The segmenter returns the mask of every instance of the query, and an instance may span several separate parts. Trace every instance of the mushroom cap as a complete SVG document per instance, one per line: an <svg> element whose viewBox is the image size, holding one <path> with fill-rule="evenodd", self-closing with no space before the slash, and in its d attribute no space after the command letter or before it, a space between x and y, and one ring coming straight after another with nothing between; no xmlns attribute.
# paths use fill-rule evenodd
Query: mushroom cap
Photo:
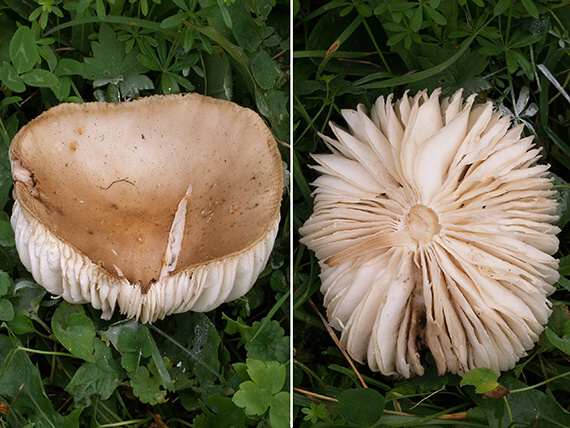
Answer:
<svg viewBox="0 0 570 428"><path fill-rule="evenodd" d="M283 179L282 163L275 139L260 117L252 111L230 102L194 94L149 97L126 103L62 104L43 113L20 130L10 146L15 202L12 218L20 258L39 284L72 303L91 302L108 319L118 304L122 313L151 322L168 314L189 311L207 311L248 292L268 260L278 229Z"/></svg>
<svg viewBox="0 0 570 428"><path fill-rule="evenodd" d="M316 169L322 173L316 180L314 212L301 229L302 242L315 251L321 267L322 291L329 321L341 333L341 343L352 357L387 375L407 378L424 373L420 355L427 349L433 355L439 372L463 373L474 368L487 367L498 373L513 367L518 359L534 346L551 312L548 296L558 278L558 261L551 256L558 250L556 204L547 165L539 164L539 150L532 146L532 137L521 138L522 126L510 127L510 118L493 109L492 103L474 104L475 94L463 101L460 90L449 98L439 99L440 89L428 96L427 91L393 102L392 95L379 98L369 113L361 104L356 110L341 111L350 129L330 124L337 139L321 136L333 153L315 155Z"/></svg>

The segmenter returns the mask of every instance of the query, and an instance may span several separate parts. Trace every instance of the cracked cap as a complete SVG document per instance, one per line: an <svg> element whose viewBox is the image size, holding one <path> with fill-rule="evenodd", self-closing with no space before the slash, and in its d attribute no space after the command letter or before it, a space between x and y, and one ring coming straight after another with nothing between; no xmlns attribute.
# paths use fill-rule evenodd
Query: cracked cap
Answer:
<svg viewBox="0 0 570 428"><path fill-rule="evenodd" d="M171 313L189 310L209 310L248 291L267 261L278 226L283 177L281 160L274 137L258 115L233 103L194 94L149 97L121 104L96 103L60 105L44 113L24 127L15 138L10 148L16 204L12 219L18 251L25 266L32 271L35 279L49 291L75 303L90 302L110 317L116 302L127 316L141 317L144 323Z"/></svg>

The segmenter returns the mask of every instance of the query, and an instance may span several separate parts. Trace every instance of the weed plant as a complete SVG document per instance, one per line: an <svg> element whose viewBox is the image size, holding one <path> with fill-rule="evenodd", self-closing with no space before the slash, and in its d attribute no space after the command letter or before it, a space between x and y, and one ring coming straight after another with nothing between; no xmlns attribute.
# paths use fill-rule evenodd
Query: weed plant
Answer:
<svg viewBox="0 0 570 428"><path fill-rule="evenodd" d="M294 426L307 427L356 426L379 427L429 426L434 427L570 427L570 280L570 257L568 221L570 166L570 98L567 89L570 78L570 1L494 0L334 0L329 2L296 0L294 4L293 154L294 236L312 211L311 182L316 178L310 154L328 151L317 133L332 135L326 125L331 120L342 125L341 108L353 109L361 102L369 109L378 96L394 92L396 100L408 89L412 95L418 90L442 87L445 97L464 87L464 96L477 92L479 101L491 100L510 114L514 123L525 123L525 135L533 135L551 169L559 195L560 280L551 299L553 311L548 326L534 349L513 368L498 377L488 370L478 369L467 373L464 377L448 374L439 377L430 355L425 355L426 375L406 381L393 381L357 364L360 380L327 331L318 313L324 314L316 258L302 245L294 243L293 272L294 298ZM510 389L506 395L489 393L498 386Z"/></svg>
<svg viewBox="0 0 570 428"><path fill-rule="evenodd" d="M101 321L101 312L88 305L73 305L52 296L35 283L18 259L9 218L13 202L8 147L19 128L42 112L59 103L100 101L121 102L149 95L191 91L227 99L261 113L278 140L286 172L289 164L289 3L282 0L27 0L0 0L0 186L0 220L0 427L183 427L264 426L285 427L289 425L289 187L285 181L282 224L270 262L249 294L208 313L188 313L172 316L148 326L115 314L110 321Z"/></svg>

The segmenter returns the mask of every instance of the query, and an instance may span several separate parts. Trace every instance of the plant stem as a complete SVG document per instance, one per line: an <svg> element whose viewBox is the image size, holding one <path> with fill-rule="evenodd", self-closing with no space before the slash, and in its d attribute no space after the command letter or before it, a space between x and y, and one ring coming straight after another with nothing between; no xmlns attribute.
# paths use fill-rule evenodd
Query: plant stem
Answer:
<svg viewBox="0 0 570 428"><path fill-rule="evenodd" d="M365 27L383 63L385 67L386 71L391 72L390 68L379 46L376 41L374 36L366 20L366 19L362 22Z"/></svg>
<svg viewBox="0 0 570 428"><path fill-rule="evenodd" d="M531 390L546 384L560 378L562 378L570 375L570 371L561 374L553 377L537 384L530 386L513 390L510 391L511 395L513 393L525 392L523 391Z"/></svg>
<svg viewBox="0 0 570 428"><path fill-rule="evenodd" d="M69 353L65 353L56 351L47 351L37 350L20 346L19 347L18 345L17 350L44 355L64 356L66 357L77 358L79 358Z"/></svg>
<svg viewBox="0 0 570 428"><path fill-rule="evenodd" d="M513 420L513 418L511 409L506 396L504 396L503 399L505 403L506 408L509 416L509 420L510 420L512 426Z"/></svg>

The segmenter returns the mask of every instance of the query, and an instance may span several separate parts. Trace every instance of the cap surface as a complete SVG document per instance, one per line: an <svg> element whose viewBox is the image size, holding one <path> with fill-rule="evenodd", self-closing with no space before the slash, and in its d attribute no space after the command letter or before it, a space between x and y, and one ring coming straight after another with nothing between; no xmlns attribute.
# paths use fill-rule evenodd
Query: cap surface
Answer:
<svg viewBox="0 0 570 428"><path fill-rule="evenodd" d="M150 322L169 313L193 310L205 311L247 292L266 263L277 231L283 182L282 163L273 135L257 114L234 103L193 94L149 97L120 104L96 103L59 105L44 113L24 127L14 139L10 150L15 187L16 204L12 220L21 259L41 285L72 302L90 301L109 317L117 301L123 313ZM172 282L176 289L168 291L167 284Z"/></svg>

